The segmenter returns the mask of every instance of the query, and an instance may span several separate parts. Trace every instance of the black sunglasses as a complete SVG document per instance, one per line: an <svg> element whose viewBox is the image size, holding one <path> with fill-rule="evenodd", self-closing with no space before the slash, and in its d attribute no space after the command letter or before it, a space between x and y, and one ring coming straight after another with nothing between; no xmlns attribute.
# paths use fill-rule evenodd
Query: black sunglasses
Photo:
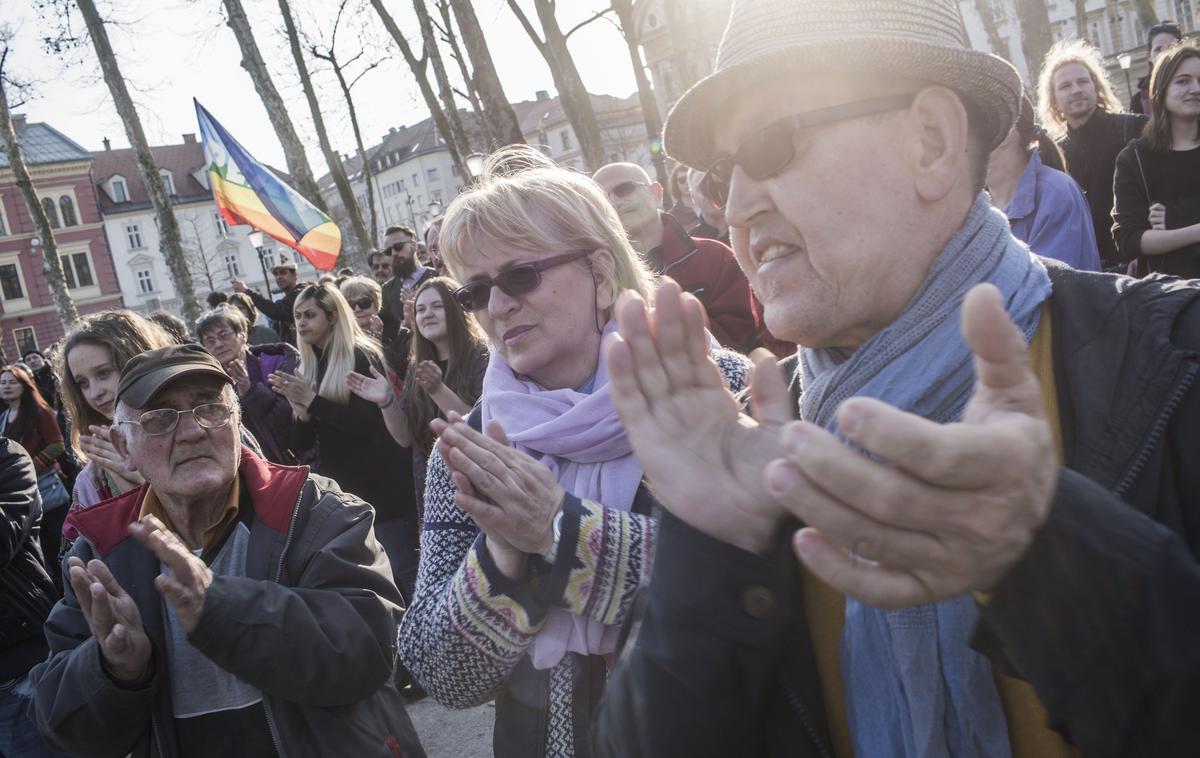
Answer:
<svg viewBox="0 0 1200 758"><path fill-rule="evenodd" d="M383 252L388 253L393 253L402 249L406 246L415 242L411 239L400 242L394 244L384 249Z"/></svg>
<svg viewBox="0 0 1200 758"><path fill-rule="evenodd" d="M354 309L362 309L364 310L372 307L374 303L373 299L369 297L358 299L349 301L349 305Z"/></svg>
<svg viewBox="0 0 1200 758"><path fill-rule="evenodd" d="M632 180L619 183L609 190L609 194L618 198L624 198L631 194L638 187L648 187L649 184Z"/></svg>
<svg viewBox="0 0 1200 758"><path fill-rule="evenodd" d="M510 297L517 297L532 291L541 284L541 272L579 259L590 255L594 250L581 250L550 257L542 260L516 265L489 279L482 279L471 281L454 292L455 299L465 311L471 312L486 309L490 300L490 293L493 286L498 287Z"/></svg>
<svg viewBox="0 0 1200 758"><path fill-rule="evenodd" d="M751 179L762 180L778 174L795 158L795 135L798 131L816 126L904 108L913 102L913 93L878 97L844 104L793 115L771 123L746 139L733 155L718 159L703 176L699 186L703 195L721 207L728 202L730 184L734 167L739 165Z"/></svg>

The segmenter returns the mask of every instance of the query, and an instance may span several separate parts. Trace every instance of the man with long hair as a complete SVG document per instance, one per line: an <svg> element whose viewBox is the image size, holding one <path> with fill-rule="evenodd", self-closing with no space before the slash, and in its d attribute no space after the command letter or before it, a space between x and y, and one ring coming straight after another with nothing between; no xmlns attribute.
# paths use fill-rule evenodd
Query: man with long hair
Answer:
<svg viewBox="0 0 1200 758"><path fill-rule="evenodd" d="M1117 154L1132 140L1139 136L1146 120L1143 116L1123 113L1106 73L1099 50L1086 41L1076 39L1057 42L1046 55L1038 82L1039 108L1043 126L1059 143L1066 159L1068 172L1082 188L1090 206L1101 263L1105 270L1119 270L1124 268L1111 233L1111 213L1113 205L1113 179Z"/></svg>

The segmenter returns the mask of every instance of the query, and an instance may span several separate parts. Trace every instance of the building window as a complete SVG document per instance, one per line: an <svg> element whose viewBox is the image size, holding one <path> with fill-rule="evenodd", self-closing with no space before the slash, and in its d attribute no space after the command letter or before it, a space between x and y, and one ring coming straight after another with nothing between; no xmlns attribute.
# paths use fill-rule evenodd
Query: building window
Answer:
<svg viewBox="0 0 1200 758"><path fill-rule="evenodd" d="M13 330L14 341L18 349L18 355L22 356L30 352L38 350L36 335L35 331L33 327L21 327Z"/></svg>
<svg viewBox="0 0 1200 758"><path fill-rule="evenodd" d="M120 179L113 179L110 183L112 198L115 203L122 203L127 201L128 197L124 180Z"/></svg>
<svg viewBox="0 0 1200 758"><path fill-rule="evenodd" d="M420 182L419 181L419 174L413 172L412 177L412 182L414 186L419 186Z"/></svg>
<svg viewBox="0 0 1200 758"><path fill-rule="evenodd" d="M155 289L151 271L148 269L141 269L135 272L139 292L143 294L153 293Z"/></svg>
<svg viewBox="0 0 1200 758"><path fill-rule="evenodd" d="M427 180L430 182L434 182L439 181L438 172L438 168L432 168L427 170Z"/></svg>
<svg viewBox="0 0 1200 758"><path fill-rule="evenodd" d="M140 232L140 226L137 224L127 224L125 228L129 245L129 249L133 250L143 248L142 238Z"/></svg>
<svg viewBox="0 0 1200 758"><path fill-rule="evenodd" d="M225 237L228 235L228 227L220 212L219 211L214 213L214 221L218 236Z"/></svg>
<svg viewBox="0 0 1200 758"><path fill-rule="evenodd" d="M94 286L94 281L87 252L81 252L62 256L61 261L65 278L69 289Z"/></svg>
<svg viewBox="0 0 1200 758"><path fill-rule="evenodd" d="M25 298L17 262L10 263L0 264L0 293L2 293L4 300L17 300Z"/></svg>
<svg viewBox="0 0 1200 758"><path fill-rule="evenodd" d="M225 264L228 276L232 278L241 276L241 273L237 254L227 254L225 257Z"/></svg>
<svg viewBox="0 0 1200 758"><path fill-rule="evenodd" d="M7 236L8 232L5 226L4 220L4 216L0 213L0 236Z"/></svg>
<svg viewBox="0 0 1200 758"><path fill-rule="evenodd" d="M64 195L59 198L59 205L61 210L63 227L69 227L74 226L78 224L72 200L70 196Z"/></svg>
<svg viewBox="0 0 1200 758"><path fill-rule="evenodd" d="M168 195L175 195L176 191L172 175L173 174L163 169L160 173L165 189Z"/></svg>
<svg viewBox="0 0 1200 758"><path fill-rule="evenodd" d="M450 167L452 176L457 177L459 173L457 165L452 163Z"/></svg>
<svg viewBox="0 0 1200 758"><path fill-rule="evenodd" d="M56 229L60 227L59 219L55 203L52 198L44 198L40 201L49 220L50 225L52 229Z"/></svg>
<svg viewBox="0 0 1200 758"><path fill-rule="evenodd" d="M572 149L572 142L570 132L571 131L563 129L560 134L563 150L568 151Z"/></svg>

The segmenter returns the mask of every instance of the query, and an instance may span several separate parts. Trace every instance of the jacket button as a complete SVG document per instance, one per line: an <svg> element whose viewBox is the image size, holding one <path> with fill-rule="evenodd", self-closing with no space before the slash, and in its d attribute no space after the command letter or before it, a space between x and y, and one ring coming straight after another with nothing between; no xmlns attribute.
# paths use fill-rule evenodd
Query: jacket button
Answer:
<svg viewBox="0 0 1200 758"><path fill-rule="evenodd" d="M765 620L772 616L776 603L775 594L767 588L760 585L752 585L743 589L741 594L742 606L745 613L754 619Z"/></svg>

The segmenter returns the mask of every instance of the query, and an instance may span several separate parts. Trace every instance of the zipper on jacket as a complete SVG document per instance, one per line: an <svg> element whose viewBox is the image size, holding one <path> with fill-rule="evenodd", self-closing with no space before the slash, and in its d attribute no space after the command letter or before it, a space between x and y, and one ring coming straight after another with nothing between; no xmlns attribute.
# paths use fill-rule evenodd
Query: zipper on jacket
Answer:
<svg viewBox="0 0 1200 758"><path fill-rule="evenodd" d="M821 758L832 758L831 754L813 728L807 714L807 710L794 691L790 686L784 685L787 698L794 711L797 715L805 731L817 748Z"/></svg>
<svg viewBox="0 0 1200 758"><path fill-rule="evenodd" d="M1165 430L1170 418L1193 383L1200 366L1192 362L1188 368L1187 372L1171 395L1158 416L1150 433L1143 443L1134 461L1123 478L1114 490L1114 494L1122 496L1148 461L1153 448Z"/></svg>
<svg viewBox="0 0 1200 758"><path fill-rule="evenodd" d="M293 507L293 512L275 576L275 582L280 583L288 551L292 542L298 517L300 503L303 497L304 488L303 484ZM270 703L270 696L264 692L262 701L268 728L277 753L281 758L285 755Z"/></svg>
<svg viewBox="0 0 1200 758"><path fill-rule="evenodd" d="M163 749L160 735L158 719L157 716L152 714L151 724L154 741L158 756L163 757L166 755Z"/></svg>

